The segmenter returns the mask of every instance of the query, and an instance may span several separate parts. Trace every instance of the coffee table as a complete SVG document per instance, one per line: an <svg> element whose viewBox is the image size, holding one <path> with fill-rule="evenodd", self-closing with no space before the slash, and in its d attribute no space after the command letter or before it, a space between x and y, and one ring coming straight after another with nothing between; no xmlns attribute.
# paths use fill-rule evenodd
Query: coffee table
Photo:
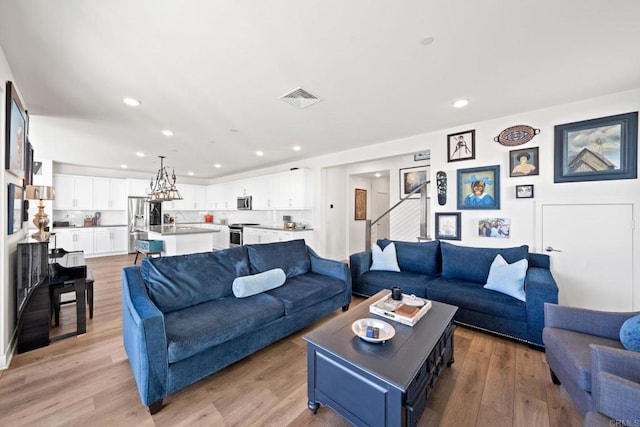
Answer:
<svg viewBox="0 0 640 427"><path fill-rule="evenodd" d="M356 425L380 426L411 426L416 425L426 406L427 399L433 390L445 364L449 367L453 362L453 319L458 307L434 301L431 309L413 328L369 313L369 305L388 294L390 290L383 290L350 310L322 325L303 337L307 341L308 377L308 407L315 414L321 404L328 406ZM395 329L395 337L383 344L365 342L354 334L351 328L352 322L362 318L376 318L391 324Z"/></svg>

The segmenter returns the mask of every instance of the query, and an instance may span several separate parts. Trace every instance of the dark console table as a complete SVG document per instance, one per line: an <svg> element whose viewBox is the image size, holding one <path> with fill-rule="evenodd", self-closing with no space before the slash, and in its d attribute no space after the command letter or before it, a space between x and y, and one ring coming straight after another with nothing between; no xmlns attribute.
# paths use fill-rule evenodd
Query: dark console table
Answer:
<svg viewBox="0 0 640 427"><path fill-rule="evenodd" d="M435 302L427 314L413 327L394 322L369 313L369 305L390 292L385 289L347 312L322 325L303 337L307 342L308 370L308 408L315 413L321 404L331 407L355 425L372 426L412 426L416 425L426 406L427 399L431 393L445 365L450 366L453 362L453 317L458 308L451 305ZM363 341L352 333L351 326L355 320L369 317L387 321L396 329L395 337L383 344L374 344Z"/></svg>

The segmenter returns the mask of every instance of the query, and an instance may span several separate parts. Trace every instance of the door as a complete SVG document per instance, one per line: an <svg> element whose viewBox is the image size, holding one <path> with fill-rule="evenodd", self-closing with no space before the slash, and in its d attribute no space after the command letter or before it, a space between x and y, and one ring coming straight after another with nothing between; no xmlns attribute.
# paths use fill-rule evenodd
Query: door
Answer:
<svg viewBox="0 0 640 427"><path fill-rule="evenodd" d="M632 311L632 300L633 208L632 204L590 204L560 205L548 204L542 206L542 247L551 257L551 269L559 289L559 304L577 307L609 311Z"/></svg>
<svg viewBox="0 0 640 427"><path fill-rule="evenodd" d="M372 235L372 242L376 242L378 239L382 239L389 238L389 213L383 217L373 226ZM381 192L376 192L375 204L375 208L374 219L377 218L389 209L389 194Z"/></svg>

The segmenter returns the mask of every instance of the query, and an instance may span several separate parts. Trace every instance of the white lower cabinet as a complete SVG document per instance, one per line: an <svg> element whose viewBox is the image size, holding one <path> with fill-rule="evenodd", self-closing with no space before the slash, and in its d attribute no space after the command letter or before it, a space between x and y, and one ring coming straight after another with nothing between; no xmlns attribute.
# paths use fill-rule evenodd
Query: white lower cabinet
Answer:
<svg viewBox="0 0 640 427"><path fill-rule="evenodd" d="M94 229L94 254L100 254L118 252L126 252L128 249L128 235L126 227L111 227L105 228Z"/></svg>
<svg viewBox="0 0 640 427"><path fill-rule="evenodd" d="M198 226L202 228L209 229L218 230L218 232L213 234L213 249L219 250L229 248L229 230L228 226L215 224L202 224Z"/></svg>
<svg viewBox="0 0 640 427"><path fill-rule="evenodd" d="M311 230L303 231L292 231L272 229L259 228L245 227L243 230L243 244L269 243L283 241L287 241L300 239L304 239L306 244L310 246L312 245L312 239L313 233Z"/></svg>
<svg viewBox="0 0 640 427"><path fill-rule="evenodd" d="M55 245L57 248L61 248L67 251L83 251L85 255L90 255L94 253L94 234L93 229L86 229L81 228L77 229L55 229Z"/></svg>

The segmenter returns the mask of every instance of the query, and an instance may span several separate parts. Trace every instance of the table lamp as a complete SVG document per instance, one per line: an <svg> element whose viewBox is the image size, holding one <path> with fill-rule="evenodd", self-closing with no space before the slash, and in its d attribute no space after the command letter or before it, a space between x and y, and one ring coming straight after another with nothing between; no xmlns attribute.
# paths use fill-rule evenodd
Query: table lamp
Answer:
<svg viewBox="0 0 640 427"><path fill-rule="evenodd" d="M26 190L26 199L31 200L39 200L38 211L34 216L33 223L39 230L30 237L41 242L49 241L50 233L44 230L49 223L48 217L44 210L45 206L44 205L43 200L55 200L55 188L48 186L41 186L27 185Z"/></svg>

